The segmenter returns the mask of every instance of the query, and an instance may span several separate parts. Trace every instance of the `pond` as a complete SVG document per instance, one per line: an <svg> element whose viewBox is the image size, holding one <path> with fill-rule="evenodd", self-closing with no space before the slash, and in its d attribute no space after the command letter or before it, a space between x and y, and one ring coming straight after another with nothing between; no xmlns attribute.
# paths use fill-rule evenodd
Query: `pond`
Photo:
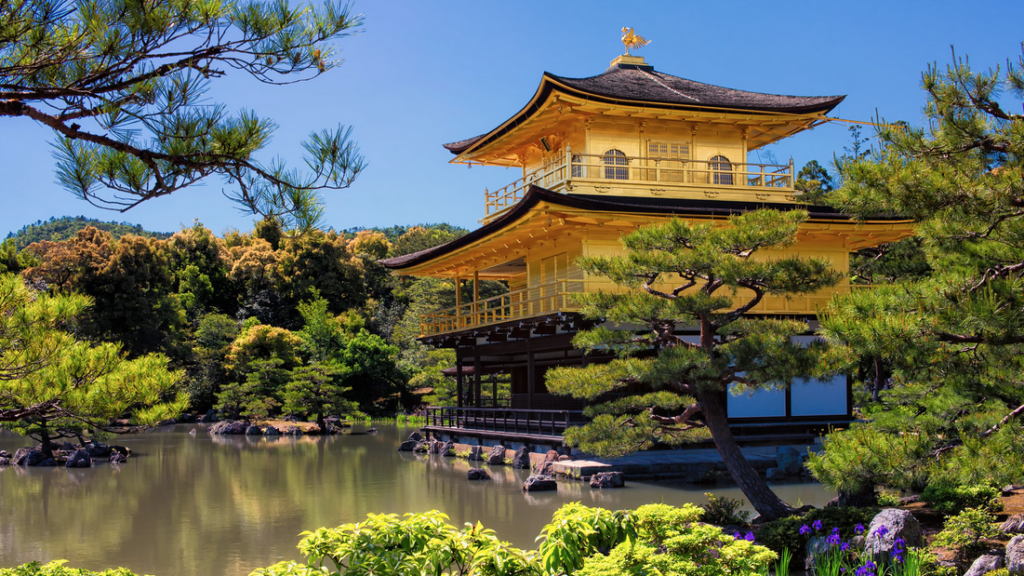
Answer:
<svg viewBox="0 0 1024 576"><path fill-rule="evenodd" d="M116 438L113 443L129 446L138 456L121 465L100 464L89 469L7 467L0 470L0 568L35 560L69 559L72 566L93 569L122 566L141 574L157 576L215 575L244 576L256 568L299 557L296 547L301 531L363 520L367 513L407 513L438 509L449 515L454 525L478 521L518 547L535 548L534 539L560 505L573 500L610 509L634 508L650 501L674 504L706 502L704 492L743 498L735 486L695 486L669 482L628 482L625 489L599 491L579 482L560 483L557 493L523 494L521 484L529 473L504 467L491 470L492 482L468 482L465 476L470 464L463 460L396 452L397 446L414 428L376 424L379 434L266 439L262 437L211 437L201 425L176 425L148 433ZM807 483L773 487L786 502L821 505L833 496L819 485ZM24 438L2 432L0 448L11 451L28 444Z"/></svg>

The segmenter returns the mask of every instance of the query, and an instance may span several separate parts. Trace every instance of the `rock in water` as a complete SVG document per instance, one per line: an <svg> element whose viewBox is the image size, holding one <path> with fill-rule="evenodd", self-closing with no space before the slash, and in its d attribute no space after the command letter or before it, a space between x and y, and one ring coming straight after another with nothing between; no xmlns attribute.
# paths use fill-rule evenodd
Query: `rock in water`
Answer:
<svg viewBox="0 0 1024 576"><path fill-rule="evenodd" d="M490 480L491 478L487 472L483 469L479 468L472 468L468 470L467 476L468 480Z"/></svg>
<svg viewBox="0 0 1024 576"><path fill-rule="evenodd" d="M107 445L101 443L94 442L84 445L84 448L92 458L107 458L111 452L111 448Z"/></svg>
<svg viewBox="0 0 1024 576"><path fill-rule="evenodd" d="M276 427L272 426L267 426L263 433L266 436L276 436L280 435L280 431Z"/></svg>
<svg viewBox="0 0 1024 576"><path fill-rule="evenodd" d="M119 452L112 452L109 457L109 462L112 464L121 464L127 462L127 456Z"/></svg>
<svg viewBox="0 0 1024 576"><path fill-rule="evenodd" d="M209 434L228 435L236 435L246 434L248 427L246 423L239 421L227 421L223 422L218 422L209 428Z"/></svg>
<svg viewBox="0 0 1024 576"><path fill-rule="evenodd" d="M10 458L6 457L0 457L0 467L7 466L11 464Z"/></svg>
<svg viewBox="0 0 1024 576"><path fill-rule="evenodd" d="M483 461L483 447L478 445L471 447L469 456L467 460L474 461Z"/></svg>
<svg viewBox="0 0 1024 576"><path fill-rule="evenodd" d="M984 555L977 558L972 564L964 576L983 576L989 572L1003 568L1003 557L995 555Z"/></svg>
<svg viewBox="0 0 1024 576"><path fill-rule="evenodd" d="M418 432L414 431L410 435L407 439L407 440L414 441L418 442L424 440L423 436Z"/></svg>
<svg viewBox="0 0 1024 576"><path fill-rule="evenodd" d="M532 475L524 482L522 490L525 492L546 491L557 490L557 483L551 476L539 475Z"/></svg>
<svg viewBox="0 0 1024 576"><path fill-rule="evenodd" d="M245 435L262 435L262 431L260 427L256 425L250 425L246 428Z"/></svg>
<svg viewBox="0 0 1024 576"><path fill-rule="evenodd" d="M501 445L497 445L492 447L488 455L487 460L487 465L503 465L506 451L505 447Z"/></svg>
<svg viewBox="0 0 1024 576"><path fill-rule="evenodd" d="M778 468L788 474L797 475L801 473L803 469L802 457L799 451L792 447L779 447L776 452L776 463Z"/></svg>
<svg viewBox="0 0 1024 576"><path fill-rule="evenodd" d="M1012 538L1006 546L1006 566L1011 576L1019 576L1024 574L1024 535L1019 535Z"/></svg>
<svg viewBox="0 0 1024 576"><path fill-rule="evenodd" d="M1000 527L1001 531L1007 534L1015 534L1024 533L1024 514L1016 514L1009 517Z"/></svg>
<svg viewBox="0 0 1024 576"><path fill-rule="evenodd" d="M12 460L12 464L19 466L40 466L47 458L43 452L35 448L21 448L16 451Z"/></svg>
<svg viewBox="0 0 1024 576"><path fill-rule="evenodd" d="M924 544L923 534L920 524L909 511L897 509L884 509L874 517L868 529L865 545L865 553L876 558L888 559L894 547L895 539L902 538L905 542L905 548L920 547Z"/></svg>
<svg viewBox="0 0 1024 576"><path fill-rule="evenodd" d="M398 451L403 452L412 452L417 444L418 442L414 440L406 440L399 445Z"/></svg>
<svg viewBox="0 0 1024 576"><path fill-rule="evenodd" d="M530 467L529 453L526 447L524 446L517 449L514 454L512 461L512 467L516 469L524 469Z"/></svg>
<svg viewBox="0 0 1024 576"><path fill-rule="evenodd" d="M441 456L450 457L455 457L454 441L448 440L442 444L439 448L438 452Z"/></svg>
<svg viewBox="0 0 1024 576"><path fill-rule="evenodd" d="M559 453L555 450L550 450L546 453L545 457L545 461L557 461L559 456Z"/></svg>
<svg viewBox="0 0 1024 576"><path fill-rule="evenodd" d="M80 449L73 452L68 458L65 464L66 468L77 468L92 467L92 460L87 450Z"/></svg>
<svg viewBox="0 0 1024 576"><path fill-rule="evenodd" d="M36 466L41 467L53 467L57 466L56 460L52 458L46 458Z"/></svg>
<svg viewBox="0 0 1024 576"><path fill-rule="evenodd" d="M616 488L624 487L624 483L623 472L603 472L593 474L590 479L590 487L595 489Z"/></svg>
<svg viewBox="0 0 1024 576"><path fill-rule="evenodd" d="M11 454L4 450L0 450L0 458L8 458L8 459L12 457Z"/></svg>

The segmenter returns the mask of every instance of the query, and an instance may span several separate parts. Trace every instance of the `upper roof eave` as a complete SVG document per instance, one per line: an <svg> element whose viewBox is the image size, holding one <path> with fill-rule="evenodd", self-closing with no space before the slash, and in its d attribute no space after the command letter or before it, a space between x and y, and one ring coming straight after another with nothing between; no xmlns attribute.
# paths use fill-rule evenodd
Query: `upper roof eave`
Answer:
<svg viewBox="0 0 1024 576"><path fill-rule="evenodd" d="M714 110L732 112L784 115L826 114L845 99L845 95L810 97L787 96L738 90L693 81L633 66L614 66L601 75L585 78L567 78L544 72L539 86L526 106L499 126L486 133L460 141L444 144L445 148L457 156L451 162L456 163L463 161L467 154L496 139L522 123L539 110L554 90L590 101L614 105L626 105L665 109L688 110ZM619 71L638 71L651 78L654 85L661 85L667 90L660 95L647 99L629 98L614 94L606 87L614 84L606 82L602 89L601 81ZM772 98L794 100L791 105L768 106L753 104L731 103L727 105L717 103L686 102L686 95L665 84L677 82L698 89L708 89L736 97ZM586 88L587 83L599 88L595 90ZM677 99L673 96L666 98L665 93L679 95Z"/></svg>

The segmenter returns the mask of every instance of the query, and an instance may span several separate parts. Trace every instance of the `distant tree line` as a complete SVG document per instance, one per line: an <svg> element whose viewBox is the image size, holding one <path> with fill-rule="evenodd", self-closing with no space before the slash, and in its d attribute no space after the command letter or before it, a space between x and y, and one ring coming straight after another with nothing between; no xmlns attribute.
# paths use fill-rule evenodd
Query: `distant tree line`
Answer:
<svg viewBox="0 0 1024 576"><path fill-rule="evenodd" d="M192 411L217 409L233 417L257 418L288 415L319 420L332 413L390 413L413 408L444 379L439 370L454 363L449 352L432 350L419 343L419 314L428 309L455 305L454 285L451 281L394 277L377 260L421 250L457 238L467 231L446 224L292 235L274 218L259 220L251 233L230 232L219 238L199 222L172 235L136 234L137 226L119 225L119 236L95 226L82 226L68 239L45 239L44 228L52 238L60 231L88 221L68 218L23 228L15 238L41 238L20 249L11 241L0 255L2 269L19 274L28 287L42 294L85 296L91 305L82 307L66 326L72 334L94 343L119 343L129 359L158 353L166 357L168 368L182 375L174 391L188 394ZM484 292L502 292L505 286L492 282Z"/></svg>

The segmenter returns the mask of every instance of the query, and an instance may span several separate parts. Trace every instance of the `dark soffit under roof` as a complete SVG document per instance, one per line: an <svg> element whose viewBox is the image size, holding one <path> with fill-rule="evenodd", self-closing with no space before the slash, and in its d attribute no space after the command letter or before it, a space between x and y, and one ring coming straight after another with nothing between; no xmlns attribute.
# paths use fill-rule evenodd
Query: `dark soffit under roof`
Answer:
<svg viewBox="0 0 1024 576"><path fill-rule="evenodd" d="M535 95L528 105L499 128L475 137L442 145L457 156L482 140L493 140L521 123L523 119L538 110L552 90L558 90L593 101L612 104L641 104L653 107L695 109L721 109L735 111L800 114L807 113L827 113L845 99L845 95L829 96L799 96L768 94L734 89L703 83L655 71L653 67L624 64L617 64L600 75L584 78L568 78L545 72Z"/></svg>
<svg viewBox="0 0 1024 576"><path fill-rule="evenodd" d="M769 208L784 211L806 208L811 219L848 221L854 218L830 207L780 203L624 197L567 194L557 193L534 185L530 187L523 199L502 215L471 232L450 242L416 252L379 261L386 268L399 270L411 267L444 255L484 238L512 224L539 203L546 201L566 207L601 212L660 214L679 216L725 216L736 215L759 209ZM875 219L900 221L906 218L880 216Z"/></svg>

